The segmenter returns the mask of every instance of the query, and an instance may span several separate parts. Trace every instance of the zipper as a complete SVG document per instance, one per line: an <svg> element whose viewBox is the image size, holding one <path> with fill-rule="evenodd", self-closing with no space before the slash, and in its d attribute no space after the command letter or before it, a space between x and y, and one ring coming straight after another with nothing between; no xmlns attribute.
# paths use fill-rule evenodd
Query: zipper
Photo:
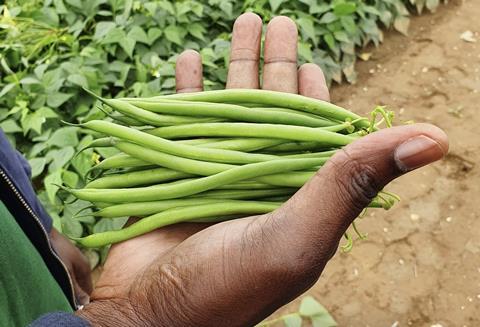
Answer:
<svg viewBox="0 0 480 327"><path fill-rule="evenodd" d="M74 307L78 309L79 306L76 300L74 295L74 291L73 282L71 278L67 268L60 258L55 252L52 248L50 243L48 234L38 217L22 196L6 173L0 168L0 175L4 179L19 201L26 210L35 221L42 231L45 238L48 242L49 251L58 262L61 266L65 272L65 273L68 278L70 289L70 302L74 304Z"/></svg>

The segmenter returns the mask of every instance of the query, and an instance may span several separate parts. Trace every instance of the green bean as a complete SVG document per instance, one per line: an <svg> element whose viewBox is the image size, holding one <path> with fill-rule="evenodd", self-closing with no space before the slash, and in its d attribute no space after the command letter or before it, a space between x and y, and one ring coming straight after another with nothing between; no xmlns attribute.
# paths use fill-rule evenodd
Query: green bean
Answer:
<svg viewBox="0 0 480 327"><path fill-rule="evenodd" d="M221 203L207 204L170 209L142 219L135 223L121 230L104 232L90 235L76 240L81 245L87 247L100 247L106 245L123 241L144 234L161 227L189 220L216 217L226 215L243 214L247 215L256 214L262 214L270 212L281 206L281 203L275 202L252 202L247 204L237 201L226 201Z"/></svg>
<svg viewBox="0 0 480 327"><path fill-rule="evenodd" d="M224 90L209 91L194 93L184 93L174 94L166 96L154 97L151 99L171 99L193 101L225 103L240 102L249 103L247 102L257 103L270 106L278 106L280 103L282 107L308 112L326 118L340 121L344 121L348 119L355 120L361 117L343 108L328 102L307 97L295 94L272 91L265 90L237 89L228 89ZM360 127L369 127L369 121L357 121L356 125Z"/></svg>
<svg viewBox="0 0 480 327"><path fill-rule="evenodd" d="M120 153L103 160L98 164L91 168L91 170L102 169L104 170L109 169L117 168L132 167L147 166L151 164L141 160L122 153Z"/></svg>
<svg viewBox="0 0 480 327"><path fill-rule="evenodd" d="M249 200L250 199L262 199L267 197L278 196L290 196L294 194L299 188L275 188L270 190L215 190L204 192L191 196L191 198L195 198L200 197L204 198L227 199Z"/></svg>
<svg viewBox="0 0 480 327"><path fill-rule="evenodd" d="M188 124L176 126L163 127L146 130L147 133L167 139L171 139L202 136L244 137L260 137L304 141L313 141L328 146L336 146L350 144L354 139L348 136L325 130L332 127L314 128L297 126L269 124L237 123L199 123L197 124ZM349 123L346 123L334 126L334 128L345 129Z"/></svg>
<svg viewBox="0 0 480 327"><path fill-rule="evenodd" d="M141 160L147 162L156 164L160 166L190 174L209 176L241 167L233 165L227 164L208 162L178 157L153 150L128 142L118 142L116 146L119 150L127 154L134 155ZM256 181L273 185L284 186L291 186L295 187L300 186L312 176L313 172L288 172L288 173L268 175L255 178ZM317 157L318 165L322 165L328 160L328 156L324 157Z"/></svg>
<svg viewBox="0 0 480 327"><path fill-rule="evenodd" d="M256 109L274 112L281 112L294 113L308 117L318 119L323 119L334 124L342 123L342 121L334 120L329 119L329 120L314 114L302 111L292 109L276 107L261 107L255 108L257 107L253 107L251 108Z"/></svg>
<svg viewBox="0 0 480 327"><path fill-rule="evenodd" d="M175 185L159 185L141 188L119 189L66 189L76 197L80 199L89 201L112 202L123 202L128 199L128 201L133 202L154 201L158 200L179 198L211 190L224 185L267 175L285 172L305 169L320 165L325 162L325 158L312 158L310 159L282 159L265 162L249 164L237 167L209 176L200 178Z"/></svg>
<svg viewBox="0 0 480 327"><path fill-rule="evenodd" d="M279 154L281 152L291 152L306 151L321 150L325 149L325 145L320 144L317 142L287 142L285 143L266 148L262 149L262 152ZM329 148L327 145L327 149L331 149L331 145Z"/></svg>
<svg viewBox="0 0 480 327"><path fill-rule="evenodd" d="M278 111L275 112L266 110L251 108L247 108L237 105L221 103L185 102L180 101L176 102L161 101L153 102L137 100L128 102L137 107L150 111L163 114L173 114L177 115L225 118L230 120L259 123L294 125L312 127L324 127L337 124L324 119L309 117L295 113Z"/></svg>
<svg viewBox="0 0 480 327"><path fill-rule="evenodd" d="M92 216L97 217L110 218L130 216L143 216L155 214L172 208L214 203L225 203L225 200L221 199L207 198L187 198L185 199L166 200L147 202L127 203L112 205L95 212L91 213ZM242 201L246 204L253 203L250 201Z"/></svg>
<svg viewBox="0 0 480 327"><path fill-rule="evenodd" d="M98 178L86 185L85 188L119 188L143 185L149 185L167 181L192 177L193 175L165 168L157 168L153 169L111 175Z"/></svg>
<svg viewBox="0 0 480 327"><path fill-rule="evenodd" d="M122 115L113 115L113 114L108 117L127 125L128 126L137 126L135 127L145 126L145 123L128 116Z"/></svg>
<svg viewBox="0 0 480 327"><path fill-rule="evenodd" d="M284 140L274 139L261 139L263 138L256 139L254 138L250 139L230 139L228 140L205 143L207 139L197 139L203 141L193 142L186 142L189 141L197 141L196 139L192 140L177 141L175 142L186 144L219 149L250 151L258 150L269 145L278 144L285 142ZM124 154L118 154L106 159L92 168L91 170L102 169L124 168L129 167L142 167L149 166L149 163ZM106 138L98 139L100 141L97 144L113 146L115 141L110 137Z"/></svg>
<svg viewBox="0 0 480 327"><path fill-rule="evenodd" d="M257 138L238 138L234 139L229 139L221 141L203 144L198 145L201 147L212 148L241 151L247 152L260 150L264 148L269 147L287 142L287 140L279 139Z"/></svg>
<svg viewBox="0 0 480 327"><path fill-rule="evenodd" d="M316 152L308 153L292 154L281 156L284 158L308 158L325 157L329 157L333 156L336 152L338 150L330 150L332 151Z"/></svg>
<svg viewBox="0 0 480 327"><path fill-rule="evenodd" d="M199 121L210 122L215 121L219 121L219 119L205 118L193 118L181 116L173 115L160 115L147 110L141 109L133 105L128 102L116 99L105 99L98 96L91 92L87 91L96 98L103 103L109 106L115 110L134 119L144 123L148 125L159 126L165 126L198 122Z"/></svg>
<svg viewBox="0 0 480 327"><path fill-rule="evenodd" d="M226 150L210 148L205 148L184 144L179 144L165 139L123 126L104 121L93 120L79 125L112 136L117 137L163 152L187 158L198 159L206 161L233 163L251 163L278 159L278 157L271 155L248 153L230 150ZM322 131L322 135L325 139L347 144L352 140L349 137L334 133Z"/></svg>

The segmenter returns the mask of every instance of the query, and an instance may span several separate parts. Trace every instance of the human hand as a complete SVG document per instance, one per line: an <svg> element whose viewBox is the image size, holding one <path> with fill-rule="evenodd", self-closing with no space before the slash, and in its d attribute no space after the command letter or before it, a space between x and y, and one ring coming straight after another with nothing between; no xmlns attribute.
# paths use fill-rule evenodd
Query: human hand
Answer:
<svg viewBox="0 0 480 327"><path fill-rule="evenodd" d="M60 258L63 263L66 267L72 280L74 288L74 294L78 304L83 305L89 302L89 295L93 289L91 277L91 270L87 259L77 247L73 243L60 233L52 226L50 233L50 241L53 248Z"/></svg>
<svg viewBox="0 0 480 327"><path fill-rule="evenodd" d="M201 224L181 224L167 227L112 246L102 274L92 295L92 302L77 313L95 325L144 326L246 326L255 324L303 292L316 282L325 265L335 252L342 235L353 220L370 201L388 182L404 173L442 158L448 150L448 139L442 131L432 125L418 124L392 128L373 133L351 144L340 151L302 188L278 210L268 214L220 223L207 228ZM325 100L330 99L321 69L311 64L304 65L297 72L296 57L297 30L294 23L286 17L276 17L269 23L266 36L262 87L267 89L300 94ZM258 73L261 31L261 21L255 14L244 14L237 19L234 28L227 88L259 88ZM186 51L177 59L177 92L202 91L202 75L201 60L197 52Z"/></svg>

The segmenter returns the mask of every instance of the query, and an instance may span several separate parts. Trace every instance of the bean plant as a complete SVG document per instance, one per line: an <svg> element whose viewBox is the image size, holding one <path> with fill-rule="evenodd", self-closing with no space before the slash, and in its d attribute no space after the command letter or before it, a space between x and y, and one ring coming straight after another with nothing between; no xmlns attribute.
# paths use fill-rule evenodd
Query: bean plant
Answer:
<svg viewBox="0 0 480 327"><path fill-rule="evenodd" d="M355 63L360 49L370 44L377 45L382 42L385 30L392 28L404 34L408 32L409 14L436 10L440 0L274 0L188 0L180 1L154 0L7 0L0 7L0 128L6 133L10 140L28 159L32 168L32 178L39 197L52 217L56 228L71 237L114 229L123 224L120 220L97 220L91 216L75 219L73 214L84 208L88 212L88 203L80 200L70 204L72 197L57 186L63 181L71 188L82 187L85 183L84 175L103 157L111 156L115 150L108 148L88 149L75 156L76 152L92 141L93 135L76 127L62 124L62 120L74 123L85 123L91 120L103 119L108 115L99 108L98 101L86 94L81 88L87 88L106 98L127 97L145 97L174 92L174 66L177 55L187 47L200 51L203 60L206 89L220 89L225 84L229 53L231 28L236 17L243 12L252 11L260 15L266 24L274 15L287 15L296 21L299 29L299 62L314 62L320 65L326 74L329 82L356 82Z"/></svg>

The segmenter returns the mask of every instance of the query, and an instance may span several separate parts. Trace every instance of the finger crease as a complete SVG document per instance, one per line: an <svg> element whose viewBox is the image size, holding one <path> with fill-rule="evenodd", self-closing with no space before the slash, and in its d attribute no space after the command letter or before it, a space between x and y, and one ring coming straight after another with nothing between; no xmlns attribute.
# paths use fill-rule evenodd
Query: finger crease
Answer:
<svg viewBox="0 0 480 327"><path fill-rule="evenodd" d="M264 65L265 63L265 65L273 63L284 63L297 64L297 62L296 60L292 60L287 58L271 58L273 59L265 60Z"/></svg>

